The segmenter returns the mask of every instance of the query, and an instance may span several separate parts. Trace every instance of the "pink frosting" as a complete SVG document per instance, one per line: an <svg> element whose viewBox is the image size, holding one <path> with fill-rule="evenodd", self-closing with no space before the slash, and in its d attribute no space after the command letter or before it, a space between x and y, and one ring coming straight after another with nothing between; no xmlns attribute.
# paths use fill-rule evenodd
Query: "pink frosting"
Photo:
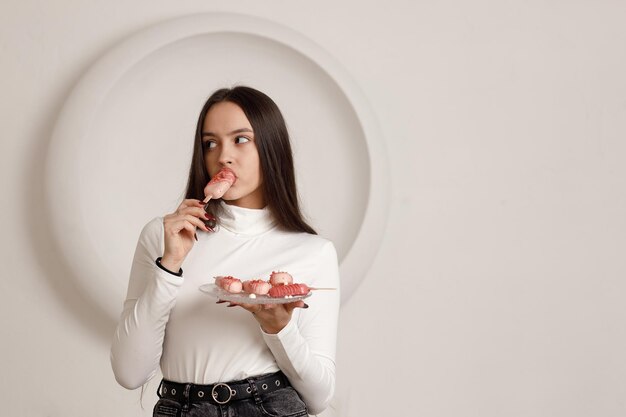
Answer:
<svg viewBox="0 0 626 417"><path fill-rule="evenodd" d="M224 194L233 184L236 180L236 176L232 170L228 168L222 168L208 183L204 190L205 195L209 196L212 198L221 198Z"/></svg>
<svg viewBox="0 0 626 417"><path fill-rule="evenodd" d="M270 277L270 282L272 286L288 284L292 284L293 282L293 278L289 273L282 271L273 271Z"/></svg>
<svg viewBox="0 0 626 417"><path fill-rule="evenodd" d="M224 167L226 168L223 168L214 176L213 177L209 183L210 184L217 182L224 181L228 182L231 186L235 181L236 177L234 173L231 169Z"/></svg>
<svg viewBox="0 0 626 417"><path fill-rule="evenodd" d="M271 285L266 281L259 279L254 280L243 281L243 288L245 292L253 294L263 295L268 293L271 287Z"/></svg>
<svg viewBox="0 0 626 417"><path fill-rule="evenodd" d="M220 287L229 292L234 293L240 293L242 290L242 282L238 279L231 276L221 276L216 278L216 284Z"/></svg>

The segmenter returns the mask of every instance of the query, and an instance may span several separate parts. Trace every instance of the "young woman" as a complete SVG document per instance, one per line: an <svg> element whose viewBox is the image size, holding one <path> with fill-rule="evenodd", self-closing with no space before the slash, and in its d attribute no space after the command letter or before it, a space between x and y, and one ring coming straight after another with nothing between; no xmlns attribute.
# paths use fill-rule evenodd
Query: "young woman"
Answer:
<svg viewBox="0 0 626 417"><path fill-rule="evenodd" d="M116 380L127 389L137 389L153 377L160 366L164 378L158 389L159 400L154 408L154 416L304 416L318 413L327 407L335 388L335 357L339 301L339 277L336 251L332 242L321 237L304 221L299 208L290 143L284 119L275 103L265 94L249 87L238 86L231 89L221 89L212 94L201 110L198 122L186 196L175 212L155 218L146 224L139 237L131 270L127 296L111 349L111 361ZM198 289L202 284L212 283L215 276L232 276L243 279L267 279L273 271L288 271L296 281L314 287L332 287L335 291L319 291L306 300L285 304L227 304L214 300ZM211 199L205 207L207 183L225 166L235 175L235 181L220 199Z"/></svg>

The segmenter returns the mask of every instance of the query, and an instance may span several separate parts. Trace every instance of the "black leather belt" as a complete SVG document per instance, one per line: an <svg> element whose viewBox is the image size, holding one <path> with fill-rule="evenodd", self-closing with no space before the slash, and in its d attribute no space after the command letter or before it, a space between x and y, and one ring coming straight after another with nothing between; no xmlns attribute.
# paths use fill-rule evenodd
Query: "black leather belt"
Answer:
<svg viewBox="0 0 626 417"><path fill-rule="evenodd" d="M189 383L179 383L170 381L163 379L157 391L158 396L161 398L170 399L181 403L205 401L218 405L222 405L231 401L235 401L254 397L254 394L263 395L282 388L291 386L285 375L280 370L278 372L257 377L253 377L243 380L227 382L223 382L207 385L201 385Z"/></svg>

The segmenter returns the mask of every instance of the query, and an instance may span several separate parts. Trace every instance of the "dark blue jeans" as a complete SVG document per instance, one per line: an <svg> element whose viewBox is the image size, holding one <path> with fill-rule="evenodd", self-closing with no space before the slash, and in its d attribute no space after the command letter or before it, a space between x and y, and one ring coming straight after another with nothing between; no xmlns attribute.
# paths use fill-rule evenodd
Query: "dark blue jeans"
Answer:
<svg viewBox="0 0 626 417"><path fill-rule="evenodd" d="M289 385L266 394L256 390L252 391L252 397L238 400L232 400L222 405L207 401L188 401L183 403L170 399L160 398L154 408L153 417L299 417L308 416L307 407L295 389Z"/></svg>

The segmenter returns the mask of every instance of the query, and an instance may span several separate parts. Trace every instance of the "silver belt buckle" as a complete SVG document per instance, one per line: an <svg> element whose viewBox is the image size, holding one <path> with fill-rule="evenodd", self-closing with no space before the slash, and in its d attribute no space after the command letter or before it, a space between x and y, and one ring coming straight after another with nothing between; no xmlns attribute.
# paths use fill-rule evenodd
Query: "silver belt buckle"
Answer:
<svg viewBox="0 0 626 417"><path fill-rule="evenodd" d="M230 386L225 383L218 383L214 385L212 389L211 394L213 398L217 403L221 405L225 404L229 402L233 396L233 391L230 387ZM218 393L214 390L219 386L223 386L227 388L228 390L229 396L226 400L222 402L217 399L218 395Z"/></svg>

